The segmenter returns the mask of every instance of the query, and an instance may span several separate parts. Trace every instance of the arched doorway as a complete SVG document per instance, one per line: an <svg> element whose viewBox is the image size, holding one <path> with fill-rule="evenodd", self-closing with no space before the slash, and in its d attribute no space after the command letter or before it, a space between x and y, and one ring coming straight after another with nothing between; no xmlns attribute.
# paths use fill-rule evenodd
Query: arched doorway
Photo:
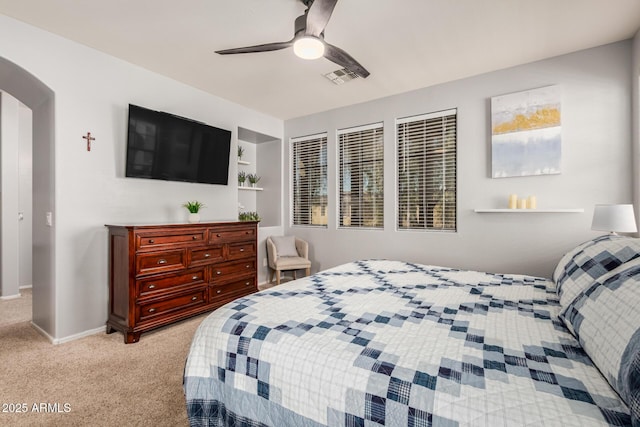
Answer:
<svg viewBox="0 0 640 427"><path fill-rule="evenodd" d="M55 227L47 225L46 218L54 212L55 168L54 150L55 134L54 111L55 113L54 92L40 80L19 66L0 56L0 90L10 94L32 110L33 172L33 221L32 225L33 247L33 290L32 321L34 325L48 335L56 337L55 294Z"/></svg>

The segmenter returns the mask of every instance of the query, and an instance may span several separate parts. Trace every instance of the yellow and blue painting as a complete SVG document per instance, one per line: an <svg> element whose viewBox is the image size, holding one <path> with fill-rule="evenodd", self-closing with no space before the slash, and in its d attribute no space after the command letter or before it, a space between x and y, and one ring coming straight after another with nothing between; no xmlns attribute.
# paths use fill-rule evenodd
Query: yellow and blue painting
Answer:
<svg viewBox="0 0 640 427"><path fill-rule="evenodd" d="M494 97L491 101L492 149L492 178L514 177L556 174L561 173L561 88L557 85Z"/></svg>

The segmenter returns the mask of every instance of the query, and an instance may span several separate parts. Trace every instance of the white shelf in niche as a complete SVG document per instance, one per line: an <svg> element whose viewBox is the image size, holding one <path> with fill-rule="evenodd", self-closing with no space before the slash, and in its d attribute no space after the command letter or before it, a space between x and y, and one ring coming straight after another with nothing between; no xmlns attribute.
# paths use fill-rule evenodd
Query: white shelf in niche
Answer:
<svg viewBox="0 0 640 427"><path fill-rule="evenodd" d="M243 186L238 186L238 189L241 190L258 191L263 191L263 188L259 187Z"/></svg>
<svg viewBox="0 0 640 427"><path fill-rule="evenodd" d="M250 162L245 161L241 160L239 160L236 162L240 165L250 165Z"/></svg>
<svg viewBox="0 0 640 427"><path fill-rule="evenodd" d="M584 213L584 208L546 208L544 209L474 209L474 212L479 213L514 213L518 214L537 213Z"/></svg>

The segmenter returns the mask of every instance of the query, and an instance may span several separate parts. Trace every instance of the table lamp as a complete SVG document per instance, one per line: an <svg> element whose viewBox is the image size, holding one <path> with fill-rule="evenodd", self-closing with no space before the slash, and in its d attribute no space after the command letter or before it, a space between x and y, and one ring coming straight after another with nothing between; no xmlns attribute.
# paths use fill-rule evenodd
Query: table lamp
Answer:
<svg viewBox="0 0 640 427"><path fill-rule="evenodd" d="M607 231L614 235L618 232L628 233L629 232L636 232L637 230L633 205L629 204L611 204L609 205L601 204L595 206L591 230Z"/></svg>

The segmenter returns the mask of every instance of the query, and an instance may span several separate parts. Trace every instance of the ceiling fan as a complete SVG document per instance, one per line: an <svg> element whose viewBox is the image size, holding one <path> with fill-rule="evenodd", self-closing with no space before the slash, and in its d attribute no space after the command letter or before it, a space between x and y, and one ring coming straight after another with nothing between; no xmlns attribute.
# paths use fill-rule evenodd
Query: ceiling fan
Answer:
<svg viewBox="0 0 640 427"><path fill-rule="evenodd" d="M324 30L327 25L338 0L300 0L307 8L304 14L295 19L294 36L290 41L270 43L252 46L215 51L222 55L272 51L279 50L293 46L296 55L305 59L316 59L323 56L327 59L356 74L363 78L368 77L370 73L359 63L345 51L324 41Z"/></svg>

